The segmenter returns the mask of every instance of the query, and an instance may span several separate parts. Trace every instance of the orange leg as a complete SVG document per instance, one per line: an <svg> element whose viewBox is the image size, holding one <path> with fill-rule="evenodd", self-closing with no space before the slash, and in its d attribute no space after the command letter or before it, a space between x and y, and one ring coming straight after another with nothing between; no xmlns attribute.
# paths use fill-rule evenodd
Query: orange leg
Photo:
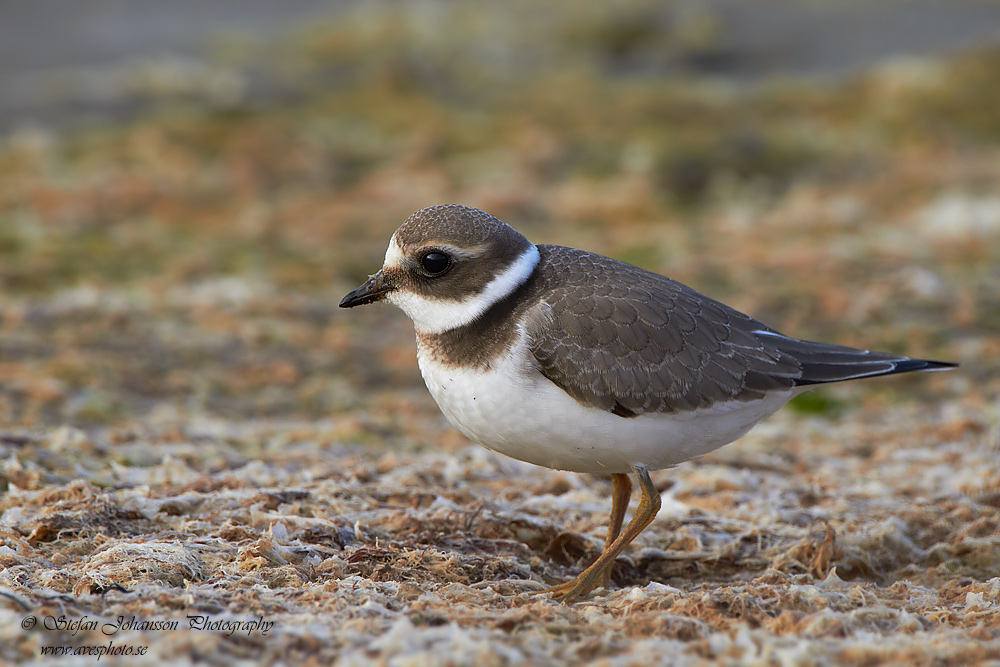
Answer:
<svg viewBox="0 0 1000 667"><path fill-rule="evenodd" d="M630 499L632 488L631 480L627 474L612 474L613 487L611 515L605 542L604 550L609 549L619 535L621 531ZM602 584L604 588L610 588L613 566L607 569Z"/></svg>
<svg viewBox="0 0 1000 667"><path fill-rule="evenodd" d="M641 499L633 517L623 532L612 539L612 533L617 534L623 519L631 485L621 482L622 477L628 483L627 475L617 475L613 477L614 490L613 505L608 537L609 541L601 555L593 564L572 580L551 588L543 592L565 602L574 602L610 581L611 570L618 555L649 525L660 509L660 497L650 478L648 471L644 468L635 466L633 470L639 483L641 491Z"/></svg>

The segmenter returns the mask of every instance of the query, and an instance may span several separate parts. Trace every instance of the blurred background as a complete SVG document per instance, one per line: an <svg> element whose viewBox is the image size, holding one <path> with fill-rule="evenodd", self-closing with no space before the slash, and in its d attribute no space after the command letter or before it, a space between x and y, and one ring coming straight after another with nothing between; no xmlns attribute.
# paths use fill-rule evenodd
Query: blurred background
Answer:
<svg viewBox="0 0 1000 667"><path fill-rule="evenodd" d="M411 663L544 664L751 662L818 664L985 664L1000 653L1000 0L551 0L547 2L248 0L2 0L0 12L0 663L22 664L42 646L106 646L103 634L22 632L33 617L180 619L180 632L128 632L114 641L149 644L165 664L219 654L236 662ZM854 382L804 394L735 444L652 477L665 497L660 515L615 569L621 590L573 608L523 598L518 578L565 580L596 556L604 539L611 483L597 475L562 474L492 455L450 430L418 376L411 322L390 305L338 310L341 297L380 267L389 235L416 209L449 201L487 209L534 240L591 249L670 276L792 335L962 363L956 371ZM275 622L268 636L184 631L184 613Z"/></svg>
<svg viewBox="0 0 1000 667"><path fill-rule="evenodd" d="M510 3L259 1L50 0L44 3L6 3L0 13L0 428L12 442L37 430L66 424L126 440L139 432L246 419L321 420L331 441L420 445L453 439L419 381L409 320L388 306L337 312L339 298L380 266L387 238L409 212L450 201L485 208L535 240L586 248L665 273L794 335L964 362L959 373L849 386L801 398L795 409L821 416L898 401L952 401L988 425L996 416L1000 339L1000 2L981 0L882 0L862 2L751 0Z"/></svg>

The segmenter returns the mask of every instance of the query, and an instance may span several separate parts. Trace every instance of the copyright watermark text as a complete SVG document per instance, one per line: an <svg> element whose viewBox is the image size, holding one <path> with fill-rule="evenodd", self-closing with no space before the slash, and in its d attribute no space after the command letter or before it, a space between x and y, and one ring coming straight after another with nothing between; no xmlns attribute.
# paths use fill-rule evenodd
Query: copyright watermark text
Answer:
<svg viewBox="0 0 1000 667"><path fill-rule="evenodd" d="M275 624L260 617L246 620L214 617L200 614L190 614L184 619L151 620L122 615L111 619L88 616L72 617L64 615L27 616L22 619L21 626L24 631L37 630L47 632L55 632L84 640L94 633L99 633L107 637L114 637L124 631L152 632L185 630L200 632L215 632L227 635L242 634L249 636L256 632L263 636L268 634ZM93 656L99 661L104 656L145 656L149 647L145 645L131 645L110 640L107 644L81 645L48 645L40 647L40 655L45 656Z"/></svg>
<svg viewBox="0 0 1000 667"><path fill-rule="evenodd" d="M126 644L116 644L110 640L107 645L57 646L43 646L40 650L40 655L45 656L94 656L98 661L105 656L144 656L148 650L148 646L134 646Z"/></svg>
<svg viewBox="0 0 1000 667"><path fill-rule="evenodd" d="M38 617L30 615L22 619L21 626L23 630L34 630L41 622L40 630L69 633L72 637L82 632L100 632L106 636L113 636L122 631L140 631L144 632L167 631L176 631L184 628L194 631L220 632L231 636L236 633L251 635L256 631L264 637L273 627L275 622L267 621L262 617L246 620L216 618L206 615L187 615L185 623L179 620L152 620L140 619L135 616L120 616L110 621L84 615L78 618L73 618L63 615Z"/></svg>

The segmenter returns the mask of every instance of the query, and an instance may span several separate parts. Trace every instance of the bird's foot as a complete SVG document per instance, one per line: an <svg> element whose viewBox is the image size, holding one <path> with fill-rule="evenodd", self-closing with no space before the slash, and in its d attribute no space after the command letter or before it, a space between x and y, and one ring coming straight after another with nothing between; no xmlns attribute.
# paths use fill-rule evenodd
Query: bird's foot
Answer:
<svg viewBox="0 0 1000 667"><path fill-rule="evenodd" d="M597 589L610 587L611 577L611 572L614 563L613 561L605 567L598 562L585 570L576 577L564 583L533 593L540 595L547 595L552 598L567 603L576 602Z"/></svg>

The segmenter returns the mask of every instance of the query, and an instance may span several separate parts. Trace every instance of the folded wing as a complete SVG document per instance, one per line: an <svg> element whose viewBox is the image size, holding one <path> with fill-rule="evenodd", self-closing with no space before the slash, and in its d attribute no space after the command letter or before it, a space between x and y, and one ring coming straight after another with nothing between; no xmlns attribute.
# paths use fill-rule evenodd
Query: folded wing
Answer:
<svg viewBox="0 0 1000 667"><path fill-rule="evenodd" d="M541 373L580 402L627 417L648 413L666 413L703 408L723 401L760 399L766 392L787 390L800 386L880 375L949 367L954 365L786 337L744 314L665 277L581 251L551 246L545 248L546 271L559 272L573 265L572 274L588 276L586 284L562 284L546 293L545 301L531 310L528 319L529 345Z"/></svg>

